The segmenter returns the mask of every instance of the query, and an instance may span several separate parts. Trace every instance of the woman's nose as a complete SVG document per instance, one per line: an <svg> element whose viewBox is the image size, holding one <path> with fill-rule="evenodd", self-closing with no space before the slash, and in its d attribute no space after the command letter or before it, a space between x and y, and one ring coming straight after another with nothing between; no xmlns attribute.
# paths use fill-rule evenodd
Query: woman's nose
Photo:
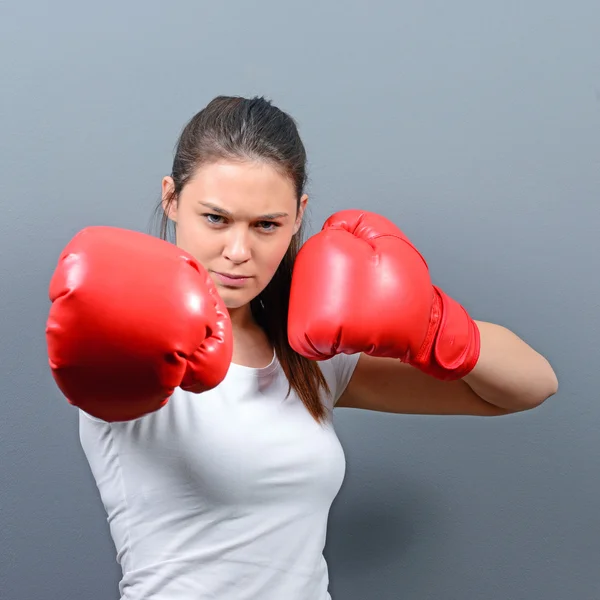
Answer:
<svg viewBox="0 0 600 600"><path fill-rule="evenodd" d="M229 260L235 263L242 263L248 260L251 256L251 248L250 244L249 233L246 228L238 227L240 228L232 228L229 233L224 252L224 256Z"/></svg>

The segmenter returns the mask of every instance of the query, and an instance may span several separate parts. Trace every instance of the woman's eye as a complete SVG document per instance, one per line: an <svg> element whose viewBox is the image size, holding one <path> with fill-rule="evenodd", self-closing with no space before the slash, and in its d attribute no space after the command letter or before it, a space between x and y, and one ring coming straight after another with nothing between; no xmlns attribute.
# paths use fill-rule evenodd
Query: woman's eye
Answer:
<svg viewBox="0 0 600 600"><path fill-rule="evenodd" d="M219 215L207 213L203 215L207 220L209 223L214 224L221 224L223 219L223 217Z"/></svg>
<svg viewBox="0 0 600 600"><path fill-rule="evenodd" d="M271 231L279 227L279 224L274 222L267 221L263 221L258 223L259 227L264 230L267 231Z"/></svg>
<svg viewBox="0 0 600 600"><path fill-rule="evenodd" d="M209 224L214 225L218 225L225 224L225 217L217 214L211 213L205 213L201 216L206 219ZM273 231L281 225L275 222L267 221L261 221L255 224L258 228L265 232L269 232Z"/></svg>

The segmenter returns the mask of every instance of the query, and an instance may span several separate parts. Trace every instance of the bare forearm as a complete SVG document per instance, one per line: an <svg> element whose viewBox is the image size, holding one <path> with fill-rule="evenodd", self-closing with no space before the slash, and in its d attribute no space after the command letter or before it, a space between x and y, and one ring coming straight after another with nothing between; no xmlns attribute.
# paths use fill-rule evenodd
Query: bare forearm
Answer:
<svg viewBox="0 0 600 600"><path fill-rule="evenodd" d="M558 390L558 383L555 373L548 361L511 331L499 325L486 322L476 321L481 337L481 348L479 360L474 369L463 379L479 397L492 404L506 409L519 411L536 407Z"/></svg>

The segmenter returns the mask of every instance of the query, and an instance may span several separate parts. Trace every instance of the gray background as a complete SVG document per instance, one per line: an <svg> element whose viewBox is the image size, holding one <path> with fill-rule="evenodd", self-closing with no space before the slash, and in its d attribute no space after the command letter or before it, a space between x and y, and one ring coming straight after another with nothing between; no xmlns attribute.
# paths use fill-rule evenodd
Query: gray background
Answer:
<svg viewBox="0 0 600 600"><path fill-rule="evenodd" d="M340 410L336 422L349 459L347 480L332 510L327 547L334 600L408 599L589 600L600 598L600 488L598 372L600 129L600 4L597 0L565 2L542 0L465 1L261 2L128 1L86 2L5 0L0 6L0 201L1 403L0 422L0 598L10 600L117 599L118 570L103 510L79 445L75 412L53 386L46 362L44 327L48 308L47 287L59 251L76 231L89 224L110 224L147 231L163 175L169 172L173 146L184 122L216 94L265 94L298 119L311 161L312 232L333 211L347 207L371 208L397 221L428 259L434 280L467 306L475 318L506 324L549 358L560 379L560 392L535 412L498 419L409 417Z"/></svg>

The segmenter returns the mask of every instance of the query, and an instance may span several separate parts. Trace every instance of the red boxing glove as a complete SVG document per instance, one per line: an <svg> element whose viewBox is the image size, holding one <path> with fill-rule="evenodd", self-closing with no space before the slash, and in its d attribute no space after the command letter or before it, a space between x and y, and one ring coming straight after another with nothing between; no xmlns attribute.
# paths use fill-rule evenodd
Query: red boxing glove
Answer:
<svg viewBox="0 0 600 600"><path fill-rule="evenodd" d="M479 357L479 330L464 308L431 283L427 263L403 232L387 219L377 214L358 210L345 210L332 215L325 223L321 231L309 239L301 248L294 267L289 308L288 333L289 343L296 352L314 360L325 360L339 353L365 353L373 356L397 358L441 380L461 379L473 369Z"/></svg>
<svg viewBox="0 0 600 600"><path fill-rule="evenodd" d="M170 243L141 233L110 227L89 227L78 233L64 249L50 283L49 294L52 302L46 328L49 363L56 383L69 402L95 417L108 421L121 421L134 419L157 410L165 405L177 386L199 394L218 385L226 375L232 358L233 341L229 315L208 274L193 257Z"/></svg>

